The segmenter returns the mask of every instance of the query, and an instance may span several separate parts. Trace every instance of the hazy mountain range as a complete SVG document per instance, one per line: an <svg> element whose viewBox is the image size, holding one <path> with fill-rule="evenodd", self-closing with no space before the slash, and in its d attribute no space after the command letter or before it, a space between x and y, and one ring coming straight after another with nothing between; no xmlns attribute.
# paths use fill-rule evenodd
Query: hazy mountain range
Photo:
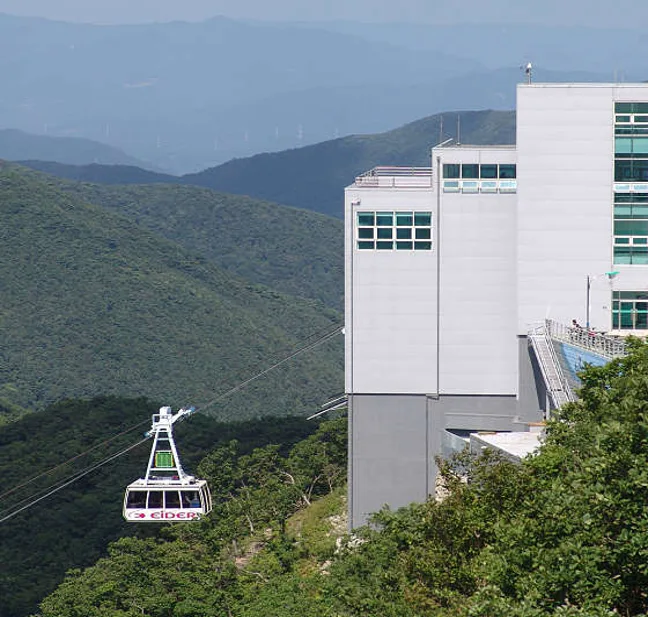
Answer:
<svg viewBox="0 0 648 617"><path fill-rule="evenodd" d="M33 160L22 161L23 165L67 179L104 184L125 184L164 183L197 185L228 193L246 195L342 218L343 212L343 188L354 181L355 176L378 165L417 166L430 166L430 147L448 137L460 138L464 143L483 144L510 144L515 142L515 113L511 111L488 111L450 112L429 116L387 132L371 135L353 135L308 146L275 153L266 153L230 161L221 165L181 177L156 173L131 166L111 165L69 165L53 162Z"/></svg>
<svg viewBox="0 0 648 617"><path fill-rule="evenodd" d="M611 80L615 71L626 78L642 78L640 58L645 57L648 44L637 32L582 30L578 36L566 28L513 28L465 26L368 25L343 23L298 24L256 23L217 18L200 23L174 23L122 26L97 26L0 15L0 70L5 80L0 106L3 127L51 135L81 137L102 141L174 173L193 171L259 152L284 150L350 134L378 132L447 109L513 109L516 83L525 78L519 68L527 59L537 60L537 80Z"/></svg>

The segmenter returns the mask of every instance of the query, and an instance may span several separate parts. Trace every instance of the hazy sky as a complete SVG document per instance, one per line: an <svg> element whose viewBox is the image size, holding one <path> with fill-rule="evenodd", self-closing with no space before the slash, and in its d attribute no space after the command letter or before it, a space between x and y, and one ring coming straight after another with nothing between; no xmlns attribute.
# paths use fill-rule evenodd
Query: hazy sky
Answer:
<svg viewBox="0 0 648 617"><path fill-rule="evenodd" d="M612 2L604 0L396 0L266 0L0 0L0 12L22 15L39 16L68 21L83 21L101 23L130 23L152 21L186 20L193 21L221 15L237 18L253 18L265 20L317 20L346 19L358 21L403 21L437 23L460 22L514 22L642 28L648 19L648 2L644 0L616 0Z"/></svg>

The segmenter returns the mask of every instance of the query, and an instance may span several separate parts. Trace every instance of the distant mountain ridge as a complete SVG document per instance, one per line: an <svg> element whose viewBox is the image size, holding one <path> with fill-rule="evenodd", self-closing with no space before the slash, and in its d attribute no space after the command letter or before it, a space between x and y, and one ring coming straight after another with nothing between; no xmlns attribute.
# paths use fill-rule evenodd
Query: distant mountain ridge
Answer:
<svg viewBox="0 0 648 617"><path fill-rule="evenodd" d="M77 180L86 180L106 184L140 182L171 182L201 186L233 194L245 195L341 218L343 213L343 188L353 182L357 175L378 165L415 166L430 166L430 147L449 137L456 138L459 127L461 142L479 144L511 144L515 142L515 111L455 111L432 115L387 132L371 135L354 135L277 153L265 153L242 159L235 159L219 166L179 177L146 174L102 166L74 167L27 161L23 164L60 176Z"/></svg>
<svg viewBox="0 0 648 617"><path fill-rule="evenodd" d="M0 129L0 159L15 161L26 159L49 161L55 161L62 164L77 165L95 164L108 165L127 165L146 169L150 167L147 163L130 156L118 148L99 142L87 139L75 137L58 137L46 135L37 135L14 129Z"/></svg>

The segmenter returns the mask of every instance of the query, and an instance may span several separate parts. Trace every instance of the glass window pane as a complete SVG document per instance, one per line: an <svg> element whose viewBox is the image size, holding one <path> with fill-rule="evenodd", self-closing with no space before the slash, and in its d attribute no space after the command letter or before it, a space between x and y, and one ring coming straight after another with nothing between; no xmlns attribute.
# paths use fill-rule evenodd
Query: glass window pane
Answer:
<svg viewBox="0 0 648 617"><path fill-rule="evenodd" d="M371 226L375 225L375 217L373 212L358 212L357 215L358 226Z"/></svg>
<svg viewBox="0 0 648 617"><path fill-rule="evenodd" d="M148 508L163 508L163 495L162 491L150 491L148 499Z"/></svg>
<svg viewBox="0 0 648 617"><path fill-rule="evenodd" d="M376 212L376 222L377 226L393 226L393 213L389 212L390 213L380 212Z"/></svg>
<svg viewBox="0 0 648 617"><path fill-rule="evenodd" d="M615 112L618 113L630 113L634 110L632 110L632 104L630 103L622 102L619 102L615 103Z"/></svg>
<svg viewBox="0 0 648 617"><path fill-rule="evenodd" d="M460 168L459 164L443 164L443 178L460 178Z"/></svg>
<svg viewBox="0 0 648 617"><path fill-rule="evenodd" d="M615 217L629 217L632 212L632 205L629 204L625 205L615 205L614 209L614 213Z"/></svg>
<svg viewBox="0 0 648 617"><path fill-rule="evenodd" d="M414 249L417 250L431 250L431 242L414 242Z"/></svg>
<svg viewBox="0 0 648 617"><path fill-rule="evenodd" d="M648 123L648 116L644 115L635 115L634 118L634 122L637 123Z"/></svg>
<svg viewBox="0 0 648 617"><path fill-rule="evenodd" d="M615 121L619 123L629 123L630 121L630 116L628 115L618 115L615 117Z"/></svg>
<svg viewBox="0 0 648 617"><path fill-rule="evenodd" d="M480 177L484 179L492 179L498 177L497 172L497 164L481 164L480 167Z"/></svg>
<svg viewBox="0 0 648 617"><path fill-rule="evenodd" d="M639 137L639 136L632 139L633 144L632 145L632 152L638 154L648 154L648 137Z"/></svg>
<svg viewBox="0 0 648 617"><path fill-rule="evenodd" d="M613 321L612 325L613 329L619 329L619 317L618 313L613 313Z"/></svg>
<svg viewBox="0 0 648 617"><path fill-rule="evenodd" d="M634 265L648 265L648 247L644 248L645 247L634 247L632 250L632 259L631 263Z"/></svg>
<svg viewBox="0 0 648 617"><path fill-rule="evenodd" d="M431 239L431 229L427 228L417 228L416 230L415 237L418 241L419 239L424 240Z"/></svg>
<svg viewBox="0 0 648 617"><path fill-rule="evenodd" d="M140 509L146 508L147 491L129 491L127 501L127 508L135 508Z"/></svg>
<svg viewBox="0 0 648 617"><path fill-rule="evenodd" d="M377 241L376 244L376 248L379 250L389 250L393 249L393 242L391 241Z"/></svg>
<svg viewBox="0 0 648 617"><path fill-rule="evenodd" d="M632 138L628 137L615 137L615 153L619 154L620 153L632 153Z"/></svg>
<svg viewBox="0 0 648 617"><path fill-rule="evenodd" d="M630 238L628 237L615 237L614 241L616 245L629 245L630 243Z"/></svg>
<svg viewBox="0 0 648 617"><path fill-rule="evenodd" d="M358 238L363 239L373 239L374 237L374 229L375 228L372 227L368 228L359 228L358 231Z"/></svg>
<svg viewBox="0 0 648 617"><path fill-rule="evenodd" d="M414 222L415 226L431 226L431 212L415 212L414 215Z"/></svg>
<svg viewBox="0 0 648 617"><path fill-rule="evenodd" d="M634 237L633 240L633 244L636 245L641 245L648 244L648 238L644 237Z"/></svg>
<svg viewBox="0 0 648 617"><path fill-rule="evenodd" d="M380 239L391 239L392 237L392 232L393 232L392 228L378 228L377 231L377 238Z"/></svg>
<svg viewBox="0 0 648 617"><path fill-rule="evenodd" d="M632 104L634 113L639 113L644 114L648 113L648 103L646 102L638 102Z"/></svg>
<svg viewBox="0 0 648 617"><path fill-rule="evenodd" d="M516 178L516 164L499 164L499 178L509 179Z"/></svg>
<svg viewBox="0 0 648 617"><path fill-rule="evenodd" d="M359 241L358 244L358 249L362 250L373 249L374 249L374 242L372 241Z"/></svg>
<svg viewBox="0 0 648 617"><path fill-rule="evenodd" d="M396 235L397 239L411 239L412 237L412 229L410 228L397 228L396 232L398 233Z"/></svg>
<svg viewBox="0 0 648 617"><path fill-rule="evenodd" d="M481 182L481 191L484 193L496 193L497 191L497 182L495 181L487 181L485 180Z"/></svg>
<svg viewBox="0 0 648 617"><path fill-rule="evenodd" d="M631 236L635 235L640 236L648 236L648 220L634 220L622 220L614 222L614 234L620 236Z"/></svg>
<svg viewBox="0 0 648 617"><path fill-rule="evenodd" d="M477 179L479 178L479 164L462 164L462 178Z"/></svg>
<svg viewBox="0 0 648 617"><path fill-rule="evenodd" d="M446 192L459 192L459 183L460 182L451 180L452 181L444 181L443 186L443 191Z"/></svg>
<svg viewBox="0 0 648 617"><path fill-rule="evenodd" d="M462 185L462 192L467 193L477 193L479 188L479 182L475 181L464 181Z"/></svg>
<svg viewBox="0 0 648 617"><path fill-rule="evenodd" d="M618 247L614 246L614 264L631 264L630 248L628 247Z"/></svg>
<svg viewBox="0 0 648 617"><path fill-rule="evenodd" d="M413 222L413 216L411 212L401 212L396 214L396 226L412 226Z"/></svg>
<svg viewBox="0 0 648 617"><path fill-rule="evenodd" d="M400 241L396 241L396 246L397 250L411 250L412 248L412 242Z"/></svg>
<svg viewBox="0 0 648 617"><path fill-rule="evenodd" d="M165 491L165 508L180 508L180 500L178 490L172 491Z"/></svg>

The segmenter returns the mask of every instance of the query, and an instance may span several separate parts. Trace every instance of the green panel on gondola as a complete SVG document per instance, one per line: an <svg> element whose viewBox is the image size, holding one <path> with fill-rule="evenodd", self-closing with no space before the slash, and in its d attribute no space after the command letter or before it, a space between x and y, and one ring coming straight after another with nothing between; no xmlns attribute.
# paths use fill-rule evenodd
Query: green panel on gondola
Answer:
<svg viewBox="0 0 648 617"><path fill-rule="evenodd" d="M173 455L171 451L158 451L155 455L155 468L170 468L174 467Z"/></svg>

